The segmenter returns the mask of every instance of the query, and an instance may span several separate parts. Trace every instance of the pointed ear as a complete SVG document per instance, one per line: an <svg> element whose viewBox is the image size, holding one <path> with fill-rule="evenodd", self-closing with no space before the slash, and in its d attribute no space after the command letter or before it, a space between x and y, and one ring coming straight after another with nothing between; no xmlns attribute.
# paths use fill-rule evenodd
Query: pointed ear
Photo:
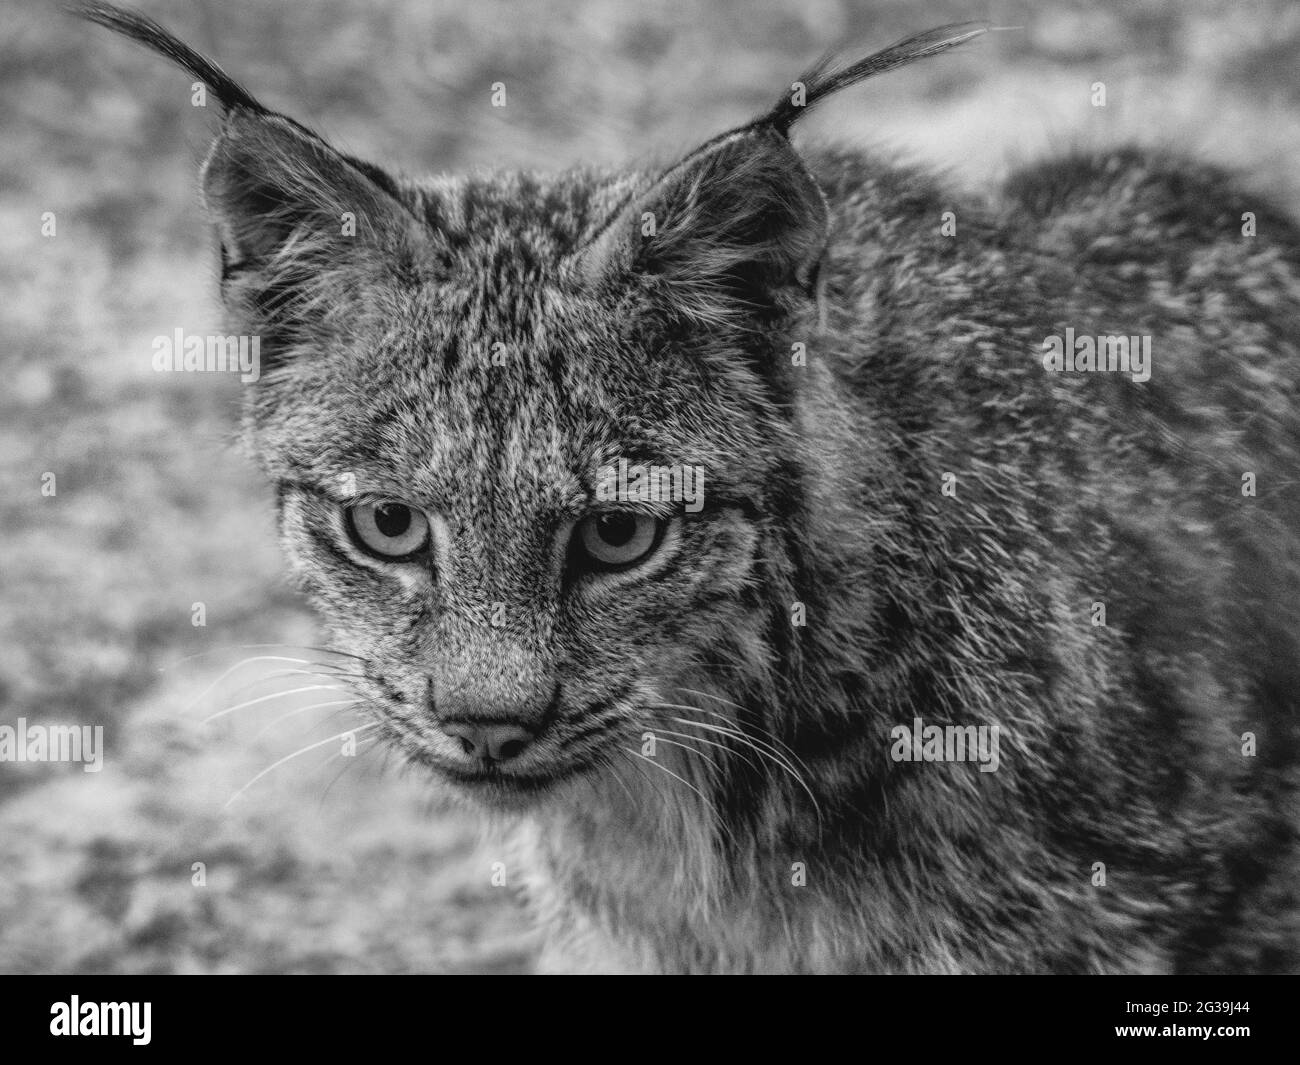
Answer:
<svg viewBox="0 0 1300 1065"><path fill-rule="evenodd" d="M403 205L397 185L383 171L337 152L311 131L285 116L267 109L215 62L202 55L146 15L97 0L79 0L70 6L78 16L133 40L171 60L209 87L223 110L223 127L204 164L203 183L208 208L221 231L226 276L242 267L262 265L293 245L293 251L329 248L332 237L386 246L401 235L418 232L418 223Z"/></svg>
<svg viewBox="0 0 1300 1065"><path fill-rule="evenodd" d="M787 138L790 127L807 111L838 91L911 62L941 54L988 31L984 24L962 22L915 34L862 59L845 63L828 56L794 83L804 89L798 100L785 94L768 113L751 124L712 140L670 170L643 193L633 197L573 260L574 271L584 283L597 289L639 278L668 297L665 307L702 323L735 323L758 312L790 309L792 297L815 295L817 268L827 239L828 207L824 195Z"/></svg>
<svg viewBox="0 0 1300 1065"><path fill-rule="evenodd" d="M595 238L575 255L574 266L584 284L597 288L640 279L663 294L672 309L701 324L721 324L745 316L789 310L792 302L813 297L817 269L827 238L828 211L824 195L787 139L768 125L733 131L705 145L661 176L650 188L629 200Z"/></svg>
<svg viewBox="0 0 1300 1065"><path fill-rule="evenodd" d="M365 246L389 248L417 231L416 219L399 200L397 187L384 172L339 153L315 135L277 113L232 111L204 164L202 178L205 203L220 232L225 275L265 265L284 252L328 251Z"/></svg>

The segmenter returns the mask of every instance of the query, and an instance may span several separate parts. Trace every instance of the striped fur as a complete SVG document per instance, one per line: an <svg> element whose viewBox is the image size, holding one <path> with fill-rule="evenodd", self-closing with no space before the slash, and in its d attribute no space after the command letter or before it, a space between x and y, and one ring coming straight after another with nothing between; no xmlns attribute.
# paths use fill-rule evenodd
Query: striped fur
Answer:
<svg viewBox="0 0 1300 1065"><path fill-rule="evenodd" d="M205 168L205 194L228 254L224 296L239 331L261 333L271 364L247 407L246 440L280 490L285 549L337 647L364 658L375 718L410 759L439 772L439 699L449 692L489 709L528 692L555 692L539 748L551 785L527 800L489 799L550 935L546 966L564 970L706 972L1295 971L1300 568L1298 371L1300 232L1285 214L1225 173L1132 150L1068 157L1019 171L986 203L961 198L922 173L847 151L794 152L785 104L656 175L590 172L401 180L349 159L253 99L163 32L96 4L97 18L220 82L230 114ZM595 580L570 578L561 548L593 500L597 467L619 454L707 469L707 508L676 520L662 548L641 568ZM415 502L437 518L439 548L427 565L403 568L364 557L343 531L344 486ZM1042 341L1065 330L1154 337L1152 380L1044 371ZM890 730L919 718L937 724L1000 726L1001 767L893 760ZM809 78L812 102L869 74L966 38L960 26L919 36L856 65L819 67ZM942 212L956 212L958 236L940 234ZM356 236L338 233L341 212L358 216ZM1258 237L1242 237L1244 211L1258 216Z"/></svg>

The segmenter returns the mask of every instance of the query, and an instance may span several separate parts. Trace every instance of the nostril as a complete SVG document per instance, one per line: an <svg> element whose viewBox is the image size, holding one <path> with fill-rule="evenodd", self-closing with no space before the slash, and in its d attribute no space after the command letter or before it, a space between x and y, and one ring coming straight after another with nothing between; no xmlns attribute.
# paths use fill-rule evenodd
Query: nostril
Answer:
<svg viewBox="0 0 1300 1065"><path fill-rule="evenodd" d="M471 723L461 722L449 722L442 725L442 731L449 737L458 742L464 754L471 757L478 756L483 745L484 738L482 734L483 730Z"/></svg>
<svg viewBox="0 0 1300 1065"><path fill-rule="evenodd" d="M523 739L509 739L499 745L497 752L494 756L502 760L507 760L515 757L524 751L527 745L528 741Z"/></svg>
<svg viewBox="0 0 1300 1065"><path fill-rule="evenodd" d="M484 762L504 762L516 758L525 751L535 737L533 732L521 726L506 724L487 724L463 721L455 721L442 724L442 732L457 741L466 755Z"/></svg>
<svg viewBox="0 0 1300 1065"><path fill-rule="evenodd" d="M487 757L496 761L507 761L517 757L528 747L534 737L532 732L519 726L511 725L494 725L484 729L483 746L480 750L480 758L485 747Z"/></svg>

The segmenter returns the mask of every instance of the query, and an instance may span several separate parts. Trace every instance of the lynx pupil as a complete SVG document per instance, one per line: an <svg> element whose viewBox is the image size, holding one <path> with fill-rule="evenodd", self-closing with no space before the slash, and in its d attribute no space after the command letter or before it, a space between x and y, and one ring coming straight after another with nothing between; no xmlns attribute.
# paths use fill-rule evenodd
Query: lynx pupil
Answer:
<svg viewBox="0 0 1300 1065"><path fill-rule="evenodd" d="M397 538L406 532L410 527L412 518L410 508L402 504L396 503L385 503L379 505L375 508L374 517L376 527L383 536L391 538Z"/></svg>
<svg viewBox="0 0 1300 1065"><path fill-rule="evenodd" d="M607 544L612 547L622 547L628 543L636 533L637 523L633 516L626 514L607 514L601 516L597 522L597 535Z"/></svg>

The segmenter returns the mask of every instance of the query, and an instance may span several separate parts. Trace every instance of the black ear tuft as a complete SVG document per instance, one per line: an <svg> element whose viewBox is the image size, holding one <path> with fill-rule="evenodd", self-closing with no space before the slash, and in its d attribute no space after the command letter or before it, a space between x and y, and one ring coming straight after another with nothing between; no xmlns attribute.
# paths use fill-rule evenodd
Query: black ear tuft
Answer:
<svg viewBox="0 0 1300 1065"><path fill-rule="evenodd" d="M267 113L267 109L213 61L202 55L170 33L154 20L139 12L112 4L88 1L69 4L68 10L77 16L127 37L172 60L206 84L226 110L240 108L256 113Z"/></svg>
<svg viewBox="0 0 1300 1065"><path fill-rule="evenodd" d="M773 109L754 124L768 126L784 134L796 120L818 103L835 92L917 60L940 54L988 32L988 25L977 21L946 25L907 37L884 49L862 59L848 62L828 56L800 77L797 83L803 86L802 98L796 99L794 93L783 97Z"/></svg>
<svg viewBox="0 0 1300 1065"><path fill-rule="evenodd" d="M789 128L801 115L836 91L918 59L936 55L985 33L988 26L970 22L945 26L909 37L868 57L849 63L824 60L800 78L801 92L783 98L771 111L745 126L711 140L664 173L648 190L624 203L599 233L573 257L577 275L588 285L597 286L636 276L668 298L667 309L702 324L738 323L762 312L789 309L791 295L813 296L819 261L827 239L828 209L824 194L788 139Z"/></svg>
<svg viewBox="0 0 1300 1065"><path fill-rule="evenodd" d="M266 108L222 69L143 14L111 4L88 0L70 5L73 14L121 34L169 58L207 84L226 112L220 133L203 168L205 200L222 234L223 278L249 266L260 266L291 244L326 250L330 235L346 229L345 215L350 216L357 239L379 241L412 230L414 221L402 202L398 185L382 169L340 153L312 131L288 117Z"/></svg>

